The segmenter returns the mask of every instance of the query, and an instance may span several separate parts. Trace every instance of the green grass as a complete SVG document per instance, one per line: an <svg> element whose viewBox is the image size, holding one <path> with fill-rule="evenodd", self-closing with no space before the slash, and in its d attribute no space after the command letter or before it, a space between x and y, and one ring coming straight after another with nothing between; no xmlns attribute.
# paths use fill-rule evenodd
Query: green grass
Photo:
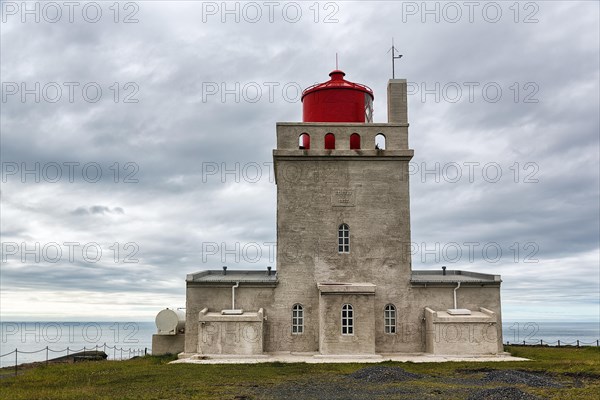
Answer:
<svg viewBox="0 0 600 400"><path fill-rule="evenodd" d="M219 399L246 398L250 399L271 398L262 392L281 384L293 384L299 380L337 383L344 385L343 376L371 364L287 364L277 363L246 365L215 365L167 364L174 358L150 356L124 361L83 362L74 364L43 365L21 371L18 376L8 376L12 370L4 369L0 374L0 398L6 399ZM413 373L432 375L433 379L402 382L402 387L444 393L438 398L459 398L467 386L463 383L452 382L452 378L464 378L478 375L463 370L477 370L482 368L545 371L558 381L565 384L564 388L534 388L516 384L522 390L544 398L565 399L597 399L600 392L600 349L595 347L574 348L522 347L506 347L513 355L532 359L525 362L382 363L388 365L398 366ZM470 389L482 389L482 385L475 385ZM488 387L498 387L504 384L495 384Z"/></svg>

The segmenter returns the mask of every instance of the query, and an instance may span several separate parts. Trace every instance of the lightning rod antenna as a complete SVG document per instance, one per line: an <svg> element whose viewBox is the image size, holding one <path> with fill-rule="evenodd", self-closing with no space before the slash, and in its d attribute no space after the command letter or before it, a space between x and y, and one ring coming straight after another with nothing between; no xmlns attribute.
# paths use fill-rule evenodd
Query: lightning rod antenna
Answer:
<svg viewBox="0 0 600 400"><path fill-rule="evenodd" d="M394 38L392 38L392 46L390 50L391 51L392 71L392 79L395 79L395 60L398 59L402 58L403 54L402 56L401 54L397 56L395 55L397 50L394 45Z"/></svg>

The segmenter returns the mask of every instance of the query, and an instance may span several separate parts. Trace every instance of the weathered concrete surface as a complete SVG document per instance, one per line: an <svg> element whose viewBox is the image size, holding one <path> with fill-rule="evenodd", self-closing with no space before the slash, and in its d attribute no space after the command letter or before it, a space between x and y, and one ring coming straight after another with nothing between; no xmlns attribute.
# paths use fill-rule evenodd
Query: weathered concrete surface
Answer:
<svg viewBox="0 0 600 400"><path fill-rule="evenodd" d="M184 351L185 335L186 334L164 335L154 334L152 337L152 355L178 354Z"/></svg>
<svg viewBox="0 0 600 400"><path fill-rule="evenodd" d="M316 355L267 354L263 357L222 357L194 358L183 358L170 362L173 364L181 363L200 364L249 364L278 362L285 363L379 363L384 361L405 362L421 363L442 362L459 362L463 361L474 362L493 362L516 361L529 361L528 359L510 356L509 354L503 354L492 356L445 356L421 354L382 354L380 358L353 356L323 357Z"/></svg>
<svg viewBox="0 0 600 400"><path fill-rule="evenodd" d="M219 312L209 312L208 307L199 312L198 346L197 353L202 354L243 355L259 355L263 353L263 330L264 312L262 308L255 312L249 312L245 311L239 315L224 315Z"/></svg>
<svg viewBox="0 0 600 400"><path fill-rule="evenodd" d="M437 355L490 355L498 353L497 340L497 315L491 311L481 307L479 311L472 311L471 315L451 315L444 311L435 311L427 307L425 311L426 321L426 352Z"/></svg>
<svg viewBox="0 0 600 400"><path fill-rule="evenodd" d="M408 124L407 91L407 83L406 79L391 79L388 84L387 89L388 123L395 123Z"/></svg>
<svg viewBox="0 0 600 400"><path fill-rule="evenodd" d="M211 287L198 285L193 283L188 283L186 294L186 326L185 353L194 353L198 352L199 314L205 307L218 312L222 310L232 308L231 288L232 284L222 284ZM238 308L250 311L255 311L261 308L265 309L265 314L269 315L269 310L272 306L274 301L274 291L272 286L261 286L256 284L244 283L240 283L240 286L236 290L236 308Z"/></svg>
<svg viewBox="0 0 600 400"><path fill-rule="evenodd" d="M340 293L322 292L320 299L320 343L319 350L321 354L325 355L340 354L375 354L375 348L374 293ZM343 304L351 304L353 308L353 334L342 334L341 313Z"/></svg>

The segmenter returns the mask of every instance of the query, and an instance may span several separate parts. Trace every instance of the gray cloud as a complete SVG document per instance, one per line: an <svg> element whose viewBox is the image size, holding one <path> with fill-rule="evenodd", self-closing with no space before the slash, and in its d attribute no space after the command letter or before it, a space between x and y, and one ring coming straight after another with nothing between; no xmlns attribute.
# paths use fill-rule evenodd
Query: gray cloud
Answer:
<svg viewBox="0 0 600 400"><path fill-rule="evenodd" d="M74 262L20 261L18 253L2 266L3 313L13 319L21 314L50 315L43 299L31 300L36 290L49 290L56 301L82 301L82 308L97 307L80 299L83 290L96 302L106 296L107 309L127 313L128 305L152 305L135 317L151 318L159 304L184 303L184 274L224 264L219 253L204 260L203 244L263 244L275 241L275 184L270 180L276 121L301 121L301 104L291 89L326 80L337 54L349 80L367 84L375 91L375 121L386 122L385 86L390 75L388 48L392 36L403 55L395 72L419 88L409 96L410 146L416 151L410 178L412 242L431 246L465 242L498 243L505 257L493 264L478 252L472 262L464 257L454 263L413 255L413 268L438 268L442 264L504 275L505 318L528 310L532 316L550 304L565 315L569 305L587 307L598 300L599 175L598 146L599 119L598 4L594 2L536 2L538 23L522 23L529 10L522 9L517 24L508 3L502 3L502 19L496 23L486 22L478 8L472 24L466 14L456 23L403 13L404 2L338 2L333 24L322 21L333 9L321 9L318 18L303 2L301 20L289 24L277 10L274 22L221 21L221 15L211 16L203 23L201 2L139 2L138 24L113 23L109 9L100 22L21 23L19 17L2 24L2 82L26 82L29 88L57 81L64 95L57 103L10 96L1 106L1 155L3 165L1 242L38 244L79 242ZM81 257L81 247L95 242L104 250L101 260L91 264ZM102 97L96 103L83 100L80 88L90 82L102 88ZM265 255L257 262L225 260L231 268L263 268L274 263ZM481 169L494 162L502 169L502 178L493 184ZM536 243L538 263L522 263L525 243ZM502 96L496 103L486 99L482 89L486 84L501 88ZM442 172L451 162L461 166L462 178L456 183ZM258 183L249 182L243 171L252 163L261 167ZM79 83L72 103L67 100L66 81ZM440 164L439 182L422 170ZM471 183L464 163L479 163ZM248 100L257 86L263 95L255 103ZM520 248L520 261L511 261L515 241ZM467 84L477 84L470 102ZM211 96L205 91L216 86L220 92ZM18 168L17 173L5 175L9 166ZM108 298L118 292L120 305ZM222 88L237 92L223 97ZM57 164L62 177L53 179ZM454 102L456 86L463 92ZM137 263L123 263L131 255ZM125 104L126 95L137 102ZM582 316L593 319L595 310Z"/></svg>
<svg viewBox="0 0 600 400"><path fill-rule="evenodd" d="M98 205L96 205L89 207L79 207L71 212L71 214L76 215L83 215L98 214L102 215L107 214L124 214L123 208L119 207L115 207L111 209L110 207Z"/></svg>

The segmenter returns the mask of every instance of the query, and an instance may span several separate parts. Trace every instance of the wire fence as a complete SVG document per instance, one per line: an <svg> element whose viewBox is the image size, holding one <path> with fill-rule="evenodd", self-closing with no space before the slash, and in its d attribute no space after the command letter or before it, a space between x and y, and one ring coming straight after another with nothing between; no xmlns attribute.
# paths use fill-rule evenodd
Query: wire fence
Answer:
<svg viewBox="0 0 600 400"><path fill-rule="evenodd" d="M600 340L588 342L577 340L570 342L558 340L554 341L545 341L542 339L538 340L525 340L517 342L512 343L508 341L504 344L512 346L550 346L563 347L567 346L582 347L586 347L593 346L600 347Z"/></svg>
<svg viewBox="0 0 600 400"><path fill-rule="evenodd" d="M142 349L126 348L114 346L109 346L105 343L102 345L96 345L93 347L84 347L80 349L72 349L68 347L66 349L58 350L50 349L49 346L35 351L24 351L17 348L5 354L0 354L0 359L14 354L14 372L17 376L19 363L19 354L33 354L45 352L45 360L39 361L46 364L46 365L56 357L50 358L50 353L66 353L64 357L68 357L70 355L77 354L81 359L92 358L92 354L98 356L98 352L103 351L108 356L107 350L113 352L113 360L125 360L140 356L151 354L151 350L147 348ZM86 355L86 352L95 352L88 355Z"/></svg>
<svg viewBox="0 0 600 400"><path fill-rule="evenodd" d="M131 348L120 348L116 346L108 346L105 342L102 346L96 345L93 347L84 347L80 349L72 349L68 347L66 349L58 350L51 349L47 346L36 351L26 351L15 349L10 352L0 355L0 359L14 354L14 369L15 375L17 375L19 366L18 357L19 354L33 354L45 352L45 360L39 361L48 364L51 360L50 353L62 353L66 352L65 356L67 357L72 354L83 353L82 357L85 359L86 355L85 353L94 351L95 356L101 350L108 356L107 350L112 350L113 354L113 360L126 360L138 356L152 354L147 347L143 349L139 348L135 349ZM582 347L586 347L593 346L600 347L600 340L588 342L577 340L570 342L558 340L554 341L545 341L541 338L539 341L525 340L518 342L512 342L507 341L504 345L511 346L550 346L563 347L567 346Z"/></svg>

